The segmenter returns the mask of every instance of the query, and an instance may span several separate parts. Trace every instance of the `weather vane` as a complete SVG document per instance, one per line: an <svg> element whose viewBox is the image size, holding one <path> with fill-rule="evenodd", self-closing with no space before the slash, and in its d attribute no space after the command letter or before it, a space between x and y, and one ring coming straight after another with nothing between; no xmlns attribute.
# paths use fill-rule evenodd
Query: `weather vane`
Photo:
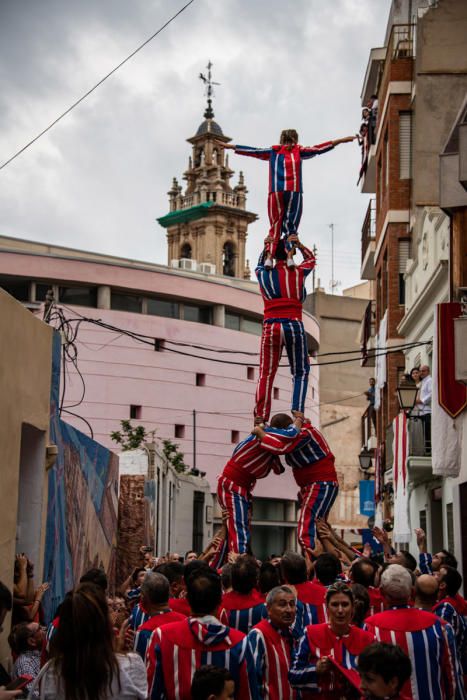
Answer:
<svg viewBox="0 0 467 700"><path fill-rule="evenodd" d="M207 76L202 73L199 74L199 77L203 82L206 88L205 93L207 97L207 101L208 105L203 116L207 119L211 119L214 117L214 113L212 109L212 97L214 94L213 85L220 85L220 83L212 81L211 73L211 69L213 65L210 60L206 66L208 71Z"/></svg>

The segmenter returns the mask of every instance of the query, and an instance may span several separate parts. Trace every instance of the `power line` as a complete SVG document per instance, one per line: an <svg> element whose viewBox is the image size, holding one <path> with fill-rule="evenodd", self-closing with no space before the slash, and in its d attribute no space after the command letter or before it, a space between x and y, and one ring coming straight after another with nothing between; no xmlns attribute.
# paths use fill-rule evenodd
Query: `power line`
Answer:
<svg viewBox="0 0 467 700"><path fill-rule="evenodd" d="M6 161L0 165L0 171L9 164L44 135L83 101L110 77L167 27L173 21L196 0L190 0L161 27L130 54L99 81L81 97L76 101L58 117L24 146Z"/></svg>

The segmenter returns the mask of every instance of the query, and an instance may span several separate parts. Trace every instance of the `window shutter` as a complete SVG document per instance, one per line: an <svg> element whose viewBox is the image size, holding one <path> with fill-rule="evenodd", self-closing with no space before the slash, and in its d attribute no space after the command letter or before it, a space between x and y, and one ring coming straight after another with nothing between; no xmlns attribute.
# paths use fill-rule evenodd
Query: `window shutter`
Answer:
<svg viewBox="0 0 467 700"><path fill-rule="evenodd" d="M411 175L411 112L401 112L399 116L399 175L400 179L409 179Z"/></svg>
<svg viewBox="0 0 467 700"><path fill-rule="evenodd" d="M398 270L400 274L405 273L407 260L409 259L410 249L410 240L398 240L399 254L399 266Z"/></svg>

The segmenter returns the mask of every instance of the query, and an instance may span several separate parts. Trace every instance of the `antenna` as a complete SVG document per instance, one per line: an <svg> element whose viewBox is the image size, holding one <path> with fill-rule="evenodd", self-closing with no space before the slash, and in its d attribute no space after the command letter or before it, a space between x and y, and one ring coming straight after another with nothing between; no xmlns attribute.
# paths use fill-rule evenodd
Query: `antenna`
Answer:
<svg viewBox="0 0 467 700"><path fill-rule="evenodd" d="M339 280L334 280L334 225L335 224L331 223L328 225L331 230L331 279L330 284L331 294L334 294L335 289L341 284Z"/></svg>
<svg viewBox="0 0 467 700"><path fill-rule="evenodd" d="M212 98L214 95L213 85L219 85L221 84L212 80L212 76L211 69L213 65L210 60L209 61L206 67L208 71L207 76L202 73L199 74L199 79L201 79L204 84L206 89L205 94L207 97L207 103L208 105L205 111L204 115L206 119L211 119L214 117L214 113L212 109Z"/></svg>

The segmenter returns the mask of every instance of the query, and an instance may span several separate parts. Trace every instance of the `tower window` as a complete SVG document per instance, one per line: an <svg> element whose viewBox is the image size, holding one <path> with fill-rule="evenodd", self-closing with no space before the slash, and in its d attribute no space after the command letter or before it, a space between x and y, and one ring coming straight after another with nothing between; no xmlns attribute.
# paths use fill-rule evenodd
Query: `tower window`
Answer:
<svg viewBox="0 0 467 700"><path fill-rule="evenodd" d="M186 243L182 246L180 254L180 258L184 258L191 259L192 257L192 249L190 243Z"/></svg>
<svg viewBox="0 0 467 700"><path fill-rule="evenodd" d="M235 277L235 257L236 257L234 244L230 241L224 242L223 251L223 275Z"/></svg>

